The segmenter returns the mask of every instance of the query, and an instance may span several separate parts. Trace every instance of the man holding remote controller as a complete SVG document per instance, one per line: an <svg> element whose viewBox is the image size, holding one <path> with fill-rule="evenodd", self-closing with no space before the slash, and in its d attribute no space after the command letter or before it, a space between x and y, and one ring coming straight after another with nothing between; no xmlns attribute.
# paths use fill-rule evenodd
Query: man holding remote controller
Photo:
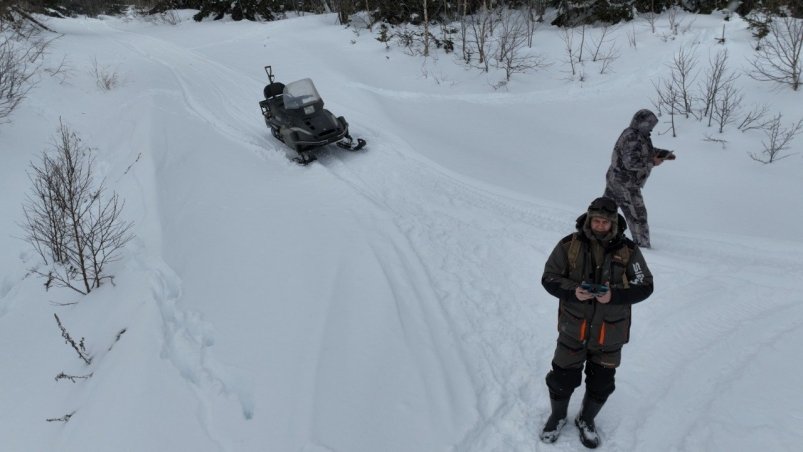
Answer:
<svg viewBox="0 0 803 452"><path fill-rule="evenodd" d="M648 109L642 109L635 113L630 124L620 135L613 149L611 163L606 174L606 187L603 196L613 199L621 208L631 230L632 239L642 248L651 248L649 228L647 218L647 212L641 192L653 168L660 165L664 160L675 160L675 154L671 151L654 147L651 140L651 132L659 121L656 115Z"/></svg>
<svg viewBox="0 0 803 452"><path fill-rule="evenodd" d="M594 200L586 212L577 219L575 232L563 238L556 246L547 260L542 278L542 284L549 293L559 299L558 338L550 372L546 376L552 411L540 435L541 440L548 443L556 441L565 422L570 398L575 388L581 386L583 369L585 368L585 396L575 422L580 431L581 442L587 447L594 448L599 444L594 418L615 388L614 376L621 359L621 348L628 342L631 317L631 305L647 299L653 291L653 278L638 245L623 235L627 226L614 200L602 196Z"/></svg>

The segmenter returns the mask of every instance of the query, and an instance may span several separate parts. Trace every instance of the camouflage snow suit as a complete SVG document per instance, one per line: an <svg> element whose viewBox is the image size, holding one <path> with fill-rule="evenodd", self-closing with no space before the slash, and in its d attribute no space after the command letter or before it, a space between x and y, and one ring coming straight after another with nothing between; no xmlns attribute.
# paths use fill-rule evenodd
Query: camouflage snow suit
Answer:
<svg viewBox="0 0 803 452"><path fill-rule="evenodd" d="M661 149L653 147L650 135L658 120L654 113L646 109L641 109L633 116L630 126L623 131L615 144L612 154L611 163L606 175L606 185L604 196L615 200L622 210L630 228L633 240L641 247L650 248L650 236L646 209L641 192L653 167L653 158Z"/></svg>
<svg viewBox="0 0 803 452"><path fill-rule="evenodd" d="M615 389L614 376L621 359L621 349L629 340L631 317L631 305L647 299L653 293L653 277L638 246L624 236L626 225L621 215L614 215L613 230L605 240L598 240L590 229L589 212L577 218L576 232L565 237L558 243L547 260L542 278L542 286L552 295L559 298L558 329L559 333L551 370L545 378L552 400L568 399L576 387L580 386L584 366L586 375L586 394L603 403ZM580 301L575 295L575 290L582 281L601 284L608 283L611 291L610 303L602 304L594 300Z"/></svg>

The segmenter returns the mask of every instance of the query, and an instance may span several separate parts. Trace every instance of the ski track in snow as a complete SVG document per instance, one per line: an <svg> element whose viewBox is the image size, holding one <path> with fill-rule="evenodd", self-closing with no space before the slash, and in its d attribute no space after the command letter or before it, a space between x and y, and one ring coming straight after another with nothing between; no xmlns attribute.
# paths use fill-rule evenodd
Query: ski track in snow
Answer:
<svg viewBox="0 0 803 452"><path fill-rule="evenodd" d="M418 306L396 304L400 321L420 321L428 325L435 354L447 353L446 344L437 344L435 330L447 324L476 392L478 419L453 448L458 451L531 451L541 422L548 402L543 380L554 345L555 330L533 331L533 320L540 317L555 318L556 302L543 293L538 282L543 263L540 259L527 260L528 255L547 256L558 239L570 231L554 220L568 213L508 198L455 175L406 150L403 139L374 132L364 153L351 154L336 150L324 150L309 171L325 171L376 208L360 217L369 231L389 218L396 228L370 235L371 246L394 292L416 291ZM671 249L645 252L658 281L658 292L643 305L635 306L634 332L638 343L627 346L624 367L632 366L640 376L663 379L659 382L639 381L632 391L651 391L658 386L666 389L642 399L634 417L601 416L601 434L607 448L633 450L662 444L654 438L639 437L638 431L665 431L665 438L683 438L693 433L724 386L762 350L803 325L800 303L777 301L802 275L799 270L778 277L779 287L755 288L728 264L728 256L703 242L669 238ZM205 80L220 79L220 86L248 86L252 80L185 49L171 51L169 44L148 36L125 34L118 42L170 70L181 89L187 108L221 134L261 153L266 148L265 130L250 125L257 111L252 96L242 100L210 83L199 88L198 82L177 68L205 68ZM209 409L209 398L215 391L236 392L230 378L205 350L213 342L212 327L195 313L178 309L180 282L169 269L153 264L154 294L164 319L165 355L197 390L204 411ZM752 250L733 250L739 254L756 252L755 267L769 272L778 268L802 268L800 259ZM697 388L698 411L691 417L687 411L658 409L665 400L692 386ZM734 305L729 311L706 306L705 290L733 290ZM698 370L722 353L734 355L728 368L718 370L719 377L701 379ZM767 329L765 340L754 344L737 333L750 325ZM577 434L569 425L555 447L574 448ZM660 360L653 357L656 348L667 340L649 334L671 334L675 350L661 350ZM688 265L680 268L662 266L660 256L665 252ZM419 100L422 96L363 87L390 97ZM248 392L238 393L246 418L252 409ZM500 95L482 102L524 102L529 100ZM496 287L488 281L510 281L510 287ZM696 450L699 444L687 443L677 450ZM223 445L207 421L210 438ZM648 371L637 366L640 359L652 366ZM554 233L554 239L537 239L544 232ZM461 96L460 101L481 101L473 96ZM519 268L522 261L534 264L531 268ZM659 311L648 317L639 310ZM314 450L329 450L321 446L309 446ZM687 360L692 349L696 358ZM520 255L507 255L517 249Z"/></svg>

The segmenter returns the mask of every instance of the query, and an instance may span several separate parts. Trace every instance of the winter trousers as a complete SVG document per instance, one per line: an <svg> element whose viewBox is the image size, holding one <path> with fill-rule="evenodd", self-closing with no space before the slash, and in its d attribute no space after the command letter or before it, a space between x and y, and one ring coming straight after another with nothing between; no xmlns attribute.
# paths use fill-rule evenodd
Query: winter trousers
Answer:
<svg viewBox="0 0 803 452"><path fill-rule="evenodd" d="M601 403L605 403L606 399L615 391L615 368L607 368L587 360L585 364L585 375L586 395ZM553 362L552 369L546 376L546 383L550 393L550 397L554 400L565 400L570 398L575 388L581 385L583 366L575 368L562 368L558 366Z"/></svg>
<svg viewBox="0 0 803 452"><path fill-rule="evenodd" d="M622 211L632 236L633 241L642 248L650 248L650 236L647 218L647 212L641 192L641 189L637 187L619 186L614 186L608 183L604 192L604 196L615 200Z"/></svg>

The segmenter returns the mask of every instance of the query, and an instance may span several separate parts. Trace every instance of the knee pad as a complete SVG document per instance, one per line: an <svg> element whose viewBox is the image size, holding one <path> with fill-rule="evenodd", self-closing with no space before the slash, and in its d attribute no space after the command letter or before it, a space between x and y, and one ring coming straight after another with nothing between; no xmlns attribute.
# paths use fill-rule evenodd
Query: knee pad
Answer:
<svg viewBox="0 0 803 452"><path fill-rule="evenodd" d="M581 385L582 379L582 368L574 368L570 369L562 368L553 363L552 370L546 375L546 383L550 393L550 397L556 400L561 400L570 398L575 388Z"/></svg>
<svg viewBox="0 0 803 452"><path fill-rule="evenodd" d="M615 368L608 368L592 362L588 362L585 367L586 381L586 390L588 395L600 403L604 403L607 399L615 390Z"/></svg>

